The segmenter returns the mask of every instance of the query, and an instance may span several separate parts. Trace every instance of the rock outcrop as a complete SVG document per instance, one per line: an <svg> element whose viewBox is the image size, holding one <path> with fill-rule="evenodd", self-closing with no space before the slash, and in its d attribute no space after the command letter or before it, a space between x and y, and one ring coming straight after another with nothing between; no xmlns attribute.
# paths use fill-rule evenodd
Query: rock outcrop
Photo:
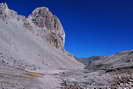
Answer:
<svg viewBox="0 0 133 89"><path fill-rule="evenodd" d="M5 49L9 52L10 55L10 51L14 51L14 54L11 53L11 55L9 57L15 54L15 58L14 56L12 57L15 62L17 62L16 54L17 55L25 54L19 59L21 60L26 59L27 61L26 54L30 60L38 59L42 61L47 60L47 61L41 63L45 64L53 66L53 65L57 66L61 65L66 66L70 66L70 65L74 63L81 64L75 60L74 57L68 55L68 54L64 49L65 37L65 33L62 25L59 19L49 11L49 9L45 7L41 7L34 10L28 17L22 16L17 14L17 12L10 9L8 7L6 3L1 3L0 6L0 41L1 43L0 48L2 48L3 49L6 45L2 45L2 43L8 44L9 46L10 47L5 47L9 49ZM2 54L6 55L6 52L1 51ZM56 65L54 61L58 62L57 63ZM37 56L33 58L32 56L36 56L35 55ZM69 61L73 61L73 62L69 62Z"/></svg>
<svg viewBox="0 0 133 89"><path fill-rule="evenodd" d="M44 7L37 8L33 11L31 15L27 16L29 17L27 18L23 16L18 15L17 12L14 11L9 9L6 3L2 3L1 5L0 3L0 18L4 19L3 20L7 19L12 18L19 20L23 20L24 24L24 26L31 30L34 30L33 27L34 27L38 28L36 30L39 29L41 30L41 34L39 31L36 31L36 35L38 35L42 37L43 38L45 34L46 36L44 37L46 37L49 43L50 44L54 47L60 49L64 50L62 49L64 49L65 37L65 33L62 25L60 21L57 16L53 15L52 12L50 12L48 8Z"/></svg>
<svg viewBox="0 0 133 89"><path fill-rule="evenodd" d="M16 11L9 9L7 5L4 3L0 3L0 88L3 89L45 89L43 88L50 89L59 89L60 85L60 79L55 75L57 74L64 71L71 69L76 69L83 68L83 65L77 61L76 61L74 57L70 56L70 54L69 53L65 51L64 47L65 39L65 33L61 23L58 18L49 11L48 8L44 7L38 8L33 11L32 14L27 17L20 15L18 15Z"/></svg>
<svg viewBox="0 0 133 89"><path fill-rule="evenodd" d="M10 18L14 18L19 19L19 15L17 14L18 13L14 11L9 9L6 3L0 3L0 18L4 20L5 21Z"/></svg>
<svg viewBox="0 0 133 89"><path fill-rule="evenodd" d="M53 12L50 12L48 8L44 7L40 7L40 8L35 9L29 17L29 18L34 25L45 31L47 31L48 34L47 39L51 45L56 46L54 47L59 48L63 49L64 48L65 38L65 33L62 25L60 21L56 16L51 13Z"/></svg>

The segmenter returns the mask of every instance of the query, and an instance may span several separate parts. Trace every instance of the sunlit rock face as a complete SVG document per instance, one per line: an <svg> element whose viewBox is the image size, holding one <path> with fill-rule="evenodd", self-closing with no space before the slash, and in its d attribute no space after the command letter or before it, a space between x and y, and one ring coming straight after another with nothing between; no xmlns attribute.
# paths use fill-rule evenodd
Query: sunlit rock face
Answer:
<svg viewBox="0 0 133 89"><path fill-rule="evenodd" d="M7 16L8 14L8 8L6 4L2 3L1 5L0 3L0 18L4 20Z"/></svg>
<svg viewBox="0 0 133 89"><path fill-rule="evenodd" d="M61 23L59 19L49 11L49 9L45 7L41 7L36 9L35 9L29 17L29 18L34 25L40 28L45 31L47 31L48 34L47 39L51 45L56 46L54 47L59 48L63 49L64 47L65 37L65 33Z"/></svg>
<svg viewBox="0 0 133 89"><path fill-rule="evenodd" d="M6 12L8 9L7 5L3 3L1 4L0 5L0 14L1 16L6 14Z"/></svg>
<svg viewBox="0 0 133 89"><path fill-rule="evenodd" d="M44 36L44 34L47 39L49 43L50 44L56 48L61 49L65 48L64 47L65 39L65 33L62 25L60 21L56 16L51 13L53 12L50 12L48 8L44 7L41 7L34 10L31 15L27 16L29 17L27 18L23 16L18 15L17 12L14 11L9 9L6 3L2 3L1 5L0 3L0 18L4 19L3 20L7 19L12 18L19 20L23 20L25 27L26 27L31 30L35 30L31 28L34 28L32 27L39 29L41 29L38 31L34 31L36 32L36 35L38 35L42 37L43 38ZM46 34L47 32L47 36ZM46 33L43 33L44 32ZM40 31L41 30L41 32Z"/></svg>
<svg viewBox="0 0 133 89"><path fill-rule="evenodd" d="M16 14L18 13L14 11L9 9L6 3L1 3L0 6L0 18L4 19L3 20L11 18L15 18L18 19L19 15Z"/></svg>
<svg viewBox="0 0 133 89"><path fill-rule="evenodd" d="M75 65L75 68L79 66L82 63L77 62L74 58L74 57L68 55L68 54L65 50L64 52L65 33L61 23L59 19L49 11L49 9L45 7L41 7L36 9L27 17L20 15L18 15L16 11L9 9L7 5L5 3L1 3L0 6L0 52L1 53L4 55L9 57L8 60L6 60L7 63L11 65L16 65L16 63L21 62L20 64L22 63L24 68L29 69L38 69L43 66L43 67L48 68L73 68L71 67ZM12 60L10 60L10 57L12 57ZM36 64L39 62L41 64ZM34 68L32 67L34 64ZM30 67L28 66L29 64L30 66Z"/></svg>
<svg viewBox="0 0 133 89"><path fill-rule="evenodd" d="M33 11L32 14L27 17L17 14L17 12L8 8L8 6L4 3L0 3L0 89L53 89L60 89L61 85L60 86L61 81L60 78L55 75L70 69L77 69L85 67L82 64L75 60L75 58L71 56L68 52L64 51L65 34L62 26L58 18L55 16L45 7L38 8Z"/></svg>

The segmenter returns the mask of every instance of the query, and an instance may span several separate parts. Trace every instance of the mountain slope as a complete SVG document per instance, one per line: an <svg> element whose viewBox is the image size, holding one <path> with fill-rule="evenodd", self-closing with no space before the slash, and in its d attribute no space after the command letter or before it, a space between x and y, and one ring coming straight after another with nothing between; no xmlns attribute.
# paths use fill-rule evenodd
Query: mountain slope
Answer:
<svg viewBox="0 0 133 89"><path fill-rule="evenodd" d="M60 80L56 78L55 78L54 74L67 70L72 69L76 69L81 68L84 66L82 64L75 60L75 58L65 51L64 47L65 39L65 33L63 28L59 19L55 16L45 7L41 7L34 10L31 15L30 14L27 18L23 16L19 15L14 11L9 9L7 5L1 2L0 7L0 67L0 72L1 76L3 76L0 80L0 88L17 89L45 89L43 88L50 89L54 89L59 88L60 84ZM28 78L26 77L25 72L28 74ZM39 76L42 76L41 79ZM47 76L43 76L41 75L45 75Z"/></svg>
<svg viewBox="0 0 133 89"><path fill-rule="evenodd" d="M92 56L94 57L84 58L79 58L78 61L86 65L90 63L93 63L94 61L103 60L107 58L107 56Z"/></svg>
<svg viewBox="0 0 133 89"><path fill-rule="evenodd" d="M9 9L8 8L6 4L1 4L0 7L1 16L0 17L0 51L5 55L9 55L7 56L12 57L16 60L14 61L20 61L27 62L27 64L33 64L39 66L37 67L52 68L69 68L78 67L80 64L72 57L67 55L67 54L64 50L64 40L65 34L63 28L57 17L55 19L55 17L48 9L43 7L41 8L37 8L37 9L33 11L32 15L29 16L29 18L25 18L24 16L17 15L17 13L16 12ZM11 60L5 60L8 61L13 61L13 59ZM34 18L34 23L33 21ZM50 12L50 16L49 14Z"/></svg>
<svg viewBox="0 0 133 89"><path fill-rule="evenodd" d="M111 56L109 56L100 60L93 61L92 63L88 63L86 67L88 69L90 69L91 66L91 68L94 67L92 68L103 69L108 69L106 70L111 69L119 68L123 67L121 68L128 67L129 67L133 65L133 51L131 50L127 50L129 51L125 51L114 54Z"/></svg>
<svg viewBox="0 0 133 89"><path fill-rule="evenodd" d="M113 56L109 56L104 59L98 59L103 57L93 57L84 59L83 62L87 62L88 64L86 64L85 70L68 71L68 72L64 73L63 72L61 76L65 79L63 80L68 80L66 81L65 81L67 86L72 85L74 88L75 84L80 85L81 88L78 89L86 88L91 89L132 89L133 87L133 50L126 50L128 51L124 51L111 55ZM88 60L92 62L90 62L88 63Z"/></svg>

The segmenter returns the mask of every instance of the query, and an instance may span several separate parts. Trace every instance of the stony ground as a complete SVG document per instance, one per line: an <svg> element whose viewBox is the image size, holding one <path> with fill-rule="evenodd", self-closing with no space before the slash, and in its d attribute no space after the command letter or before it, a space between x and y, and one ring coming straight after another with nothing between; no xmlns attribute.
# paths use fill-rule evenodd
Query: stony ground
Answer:
<svg viewBox="0 0 133 89"><path fill-rule="evenodd" d="M123 68L121 69L115 69L111 71L107 72L102 70L95 71L81 70L69 71L61 74L60 76L62 77L63 83L65 85L64 89L76 89L75 86L79 89L132 89L133 87L133 69L131 68ZM72 88L69 87L71 86Z"/></svg>

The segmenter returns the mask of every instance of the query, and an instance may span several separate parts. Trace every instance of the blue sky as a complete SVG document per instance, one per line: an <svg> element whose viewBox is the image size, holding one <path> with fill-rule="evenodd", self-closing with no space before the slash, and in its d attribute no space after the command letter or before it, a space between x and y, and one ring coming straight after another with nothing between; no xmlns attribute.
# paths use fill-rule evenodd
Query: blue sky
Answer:
<svg viewBox="0 0 133 89"><path fill-rule="evenodd" d="M59 17L64 27L66 34L66 40L65 49L69 51L71 53L78 57L102 56L107 56L120 51L133 49L133 1L125 0L0 0L1 1L6 2L9 6L9 8L16 10L18 13L26 16L32 12L36 7L40 7L44 6L49 7L49 8L53 13Z"/></svg>

